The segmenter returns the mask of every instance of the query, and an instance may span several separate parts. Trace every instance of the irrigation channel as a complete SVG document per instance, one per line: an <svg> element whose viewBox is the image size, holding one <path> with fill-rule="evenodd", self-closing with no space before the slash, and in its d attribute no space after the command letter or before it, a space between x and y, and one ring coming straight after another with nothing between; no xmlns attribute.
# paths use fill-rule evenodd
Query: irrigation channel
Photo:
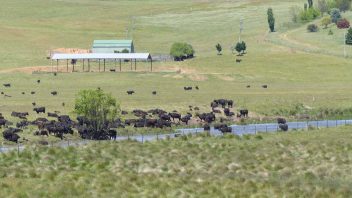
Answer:
<svg viewBox="0 0 352 198"><path fill-rule="evenodd" d="M121 136L117 136L116 141L131 140L142 142L160 140L170 138L174 138L178 137L182 135L195 134L204 132L204 128L191 128L187 129L178 129L173 133L166 134L146 135ZM289 130L303 130L311 128L326 128L342 126L348 125L352 125L352 120L324 120L320 121L315 121L293 122L287 122ZM232 128L232 134L238 135L240 136L248 134L255 134L260 133L271 132L271 133L280 131L279 125L276 123L265 123L263 124L234 125L229 126ZM81 146L94 141L90 140L80 140L72 141L68 140L66 141L62 141L58 143L48 145L49 147L52 146L64 148L71 146ZM16 150L19 152L23 150L28 146L18 144L17 146L0 146L0 153ZM217 130L213 128L212 126L209 132L213 136L221 136L224 134Z"/></svg>

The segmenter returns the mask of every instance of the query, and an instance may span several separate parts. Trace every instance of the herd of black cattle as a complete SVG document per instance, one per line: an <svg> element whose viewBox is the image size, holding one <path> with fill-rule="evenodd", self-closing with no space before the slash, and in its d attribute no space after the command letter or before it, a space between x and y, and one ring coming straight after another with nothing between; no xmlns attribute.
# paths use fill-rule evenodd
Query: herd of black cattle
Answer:
<svg viewBox="0 0 352 198"><path fill-rule="evenodd" d="M217 99L210 102L211 112L201 114L198 107L189 106L189 112L184 115L176 111L168 112L161 109L154 109L147 111L137 109L130 112L138 119L126 119L122 122L121 118L111 122L105 122L98 132L96 130L96 124L84 117L78 116L75 121L67 115L59 115L59 112L47 112L47 116L54 119L49 120L43 117L38 118L33 121L28 121L27 116L29 116L29 112L12 112L11 116L21 119L15 125L9 121L0 113L0 128L4 127L3 136L7 141L17 142L20 138L19 134L24 129L30 125L35 126L39 129L34 132L34 135L43 136L53 135L62 139L63 139L65 134L73 134L76 129L82 138L87 139L103 140L110 139L116 139L117 133L116 128L124 128L127 126L137 128L142 128L146 127L155 128L163 128L172 127L172 125L178 125L183 124L188 125L192 118L204 126L204 130L210 130L210 124L216 122L217 115L222 115L222 111L227 118L235 116L238 118L244 118L248 117L248 109L240 109L236 114L230 111L235 105L233 100L223 99ZM219 123L214 124L214 128L219 130L223 133L228 133L232 132L232 128L225 124L226 118L220 116ZM280 128L286 132L288 128L285 119L279 117L278 121ZM34 107L32 110L38 114L46 114L46 107ZM185 92L193 89L192 87L184 87ZM59 93L56 91L52 91L51 93L54 97ZM129 90L126 94L131 95L136 92ZM11 87L11 84L3 84L6 88ZM121 113L124 115L130 114L123 110ZM199 86L195 86L195 90L199 90ZM151 93L156 96L156 90ZM36 106L35 101L31 105ZM39 79L36 83L40 83ZM4 95L4 91L0 93ZM31 92L31 94L35 94L35 92ZM195 111L195 114L190 113Z"/></svg>

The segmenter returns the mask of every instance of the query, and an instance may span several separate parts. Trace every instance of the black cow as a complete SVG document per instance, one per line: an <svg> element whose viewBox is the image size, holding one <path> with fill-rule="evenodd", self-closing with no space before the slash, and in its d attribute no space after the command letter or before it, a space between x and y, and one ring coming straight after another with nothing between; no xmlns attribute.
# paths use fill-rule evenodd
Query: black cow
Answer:
<svg viewBox="0 0 352 198"><path fill-rule="evenodd" d="M288 125L286 124L279 124L279 128L283 131L288 131Z"/></svg>
<svg viewBox="0 0 352 198"><path fill-rule="evenodd" d="M22 95L25 95L25 92L22 92Z"/></svg>
<svg viewBox="0 0 352 198"><path fill-rule="evenodd" d="M173 113L175 112L167 114L173 119L173 121L176 119L178 119L180 122L181 118L181 114L177 113Z"/></svg>
<svg viewBox="0 0 352 198"><path fill-rule="evenodd" d="M111 72L116 72L116 69L111 68L110 71Z"/></svg>
<svg viewBox="0 0 352 198"><path fill-rule="evenodd" d="M241 109L240 112L239 117L248 117L249 112L248 111L247 109Z"/></svg>
<svg viewBox="0 0 352 198"><path fill-rule="evenodd" d="M7 141L11 141L17 143L18 143L18 139L20 139L20 136L18 134L14 133L10 130L9 131L8 129L4 131L3 134L4 139L9 140Z"/></svg>
<svg viewBox="0 0 352 198"><path fill-rule="evenodd" d="M236 63L240 63L242 60L243 59L236 59Z"/></svg>
<svg viewBox="0 0 352 198"><path fill-rule="evenodd" d="M33 104L31 105L36 106L36 103L34 102L31 103Z"/></svg>
<svg viewBox="0 0 352 198"><path fill-rule="evenodd" d="M197 86L194 88L197 90L199 90L199 87Z"/></svg>
<svg viewBox="0 0 352 198"><path fill-rule="evenodd" d="M280 124L286 124L286 119L284 118L277 118L277 123Z"/></svg>
<svg viewBox="0 0 352 198"><path fill-rule="evenodd" d="M23 128L29 125L29 122L25 120L23 120L19 122L16 124L17 129L18 128Z"/></svg>
<svg viewBox="0 0 352 198"><path fill-rule="evenodd" d="M158 93L155 91L153 91L152 94L155 95Z"/></svg>
<svg viewBox="0 0 352 198"><path fill-rule="evenodd" d="M7 124L7 120L5 119L0 119L0 127L5 126Z"/></svg>
<svg viewBox="0 0 352 198"><path fill-rule="evenodd" d="M194 89L191 87L184 87L184 90L187 91Z"/></svg>
<svg viewBox="0 0 352 198"><path fill-rule="evenodd" d="M261 87L265 89L269 87L266 85L261 85L263 86Z"/></svg>
<svg viewBox="0 0 352 198"><path fill-rule="evenodd" d="M159 117L161 120L167 121L171 121L171 116L167 114L160 114Z"/></svg>
<svg viewBox="0 0 352 198"><path fill-rule="evenodd" d="M57 91L53 91L50 93L54 96L55 96L59 93Z"/></svg>
<svg viewBox="0 0 352 198"><path fill-rule="evenodd" d="M38 85L41 81L39 80L37 80Z"/></svg>
<svg viewBox="0 0 352 198"><path fill-rule="evenodd" d="M33 108L33 112L34 110L37 114L41 113L45 113L45 107L35 107L37 108Z"/></svg>
<svg viewBox="0 0 352 198"><path fill-rule="evenodd" d="M36 92L35 91L31 91L31 93L33 96Z"/></svg>
<svg viewBox="0 0 352 198"><path fill-rule="evenodd" d="M252 86L248 85L247 84L246 88L250 88Z"/></svg>
<svg viewBox="0 0 352 198"><path fill-rule="evenodd" d="M5 87L11 87L11 84L9 83L7 83L2 85Z"/></svg>
<svg viewBox="0 0 352 198"><path fill-rule="evenodd" d="M228 100L227 103L229 108L233 108L233 104L234 104L233 100Z"/></svg>
<svg viewBox="0 0 352 198"><path fill-rule="evenodd" d="M115 140L116 140L117 135L117 131L113 129L110 129L108 132L110 139Z"/></svg>
<svg viewBox="0 0 352 198"><path fill-rule="evenodd" d="M126 92L128 93L126 94L131 95L135 93L135 91L131 90L130 90Z"/></svg>
<svg viewBox="0 0 352 198"><path fill-rule="evenodd" d="M49 112L47 113L48 117L53 117L57 118L59 116L55 113L51 113Z"/></svg>

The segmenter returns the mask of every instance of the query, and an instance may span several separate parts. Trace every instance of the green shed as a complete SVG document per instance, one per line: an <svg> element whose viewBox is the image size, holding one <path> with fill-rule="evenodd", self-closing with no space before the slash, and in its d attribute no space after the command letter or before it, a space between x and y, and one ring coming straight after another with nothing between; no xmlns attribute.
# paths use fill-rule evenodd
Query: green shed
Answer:
<svg viewBox="0 0 352 198"><path fill-rule="evenodd" d="M92 53L117 53L117 52L121 53L122 51L127 49L129 53L135 53L134 49L134 45L132 40L94 40L92 48Z"/></svg>

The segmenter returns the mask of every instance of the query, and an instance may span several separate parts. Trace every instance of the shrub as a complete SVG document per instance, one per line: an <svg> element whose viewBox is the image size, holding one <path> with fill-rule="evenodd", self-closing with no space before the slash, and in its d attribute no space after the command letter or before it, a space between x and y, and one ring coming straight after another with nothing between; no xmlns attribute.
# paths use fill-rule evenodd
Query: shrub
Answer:
<svg viewBox="0 0 352 198"><path fill-rule="evenodd" d="M313 20L317 18L319 15L320 17L320 13L317 9L313 8L310 8L306 10L302 10L300 13L300 20L304 22L308 22Z"/></svg>
<svg viewBox="0 0 352 198"><path fill-rule="evenodd" d="M331 21L336 24L338 21L339 20L341 19L341 15L339 10L335 8L334 8L330 11Z"/></svg>
<svg viewBox="0 0 352 198"><path fill-rule="evenodd" d="M340 19L337 23L337 27L340 29L345 29L350 27L350 24L348 20L344 18L345 19Z"/></svg>
<svg viewBox="0 0 352 198"><path fill-rule="evenodd" d="M328 33L328 35L333 35L333 31L330 29Z"/></svg>
<svg viewBox="0 0 352 198"><path fill-rule="evenodd" d="M328 17L324 17L321 21L321 25L323 25L325 29L326 29L329 24L331 23L331 19L330 16L326 16Z"/></svg>
<svg viewBox="0 0 352 198"><path fill-rule="evenodd" d="M310 24L307 26L307 30L310 32L317 32L318 30L318 26L315 24Z"/></svg>
<svg viewBox="0 0 352 198"><path fill-rule="evenodd" d="M193 57L195 52L193 48L190 44L184 43L174 43L171 48L170 53L174 58L175 60L180 61L178 60L183 60L188 58L192 58Z"/></svg>
<svg viewBox="0 0 352 198"><path fill-rule="evenodd" d="M215 47L218 53L218 55L221 55L222 47L220 43L218 43Z"/></svg>
<svg viewBox="0 0 352 198"><path fill-rule="evenodd" d="M346 39L346 44L351 45L352 45L352 30L351 26L348 30L346 37L346 38L345 41Z"/></svg>

